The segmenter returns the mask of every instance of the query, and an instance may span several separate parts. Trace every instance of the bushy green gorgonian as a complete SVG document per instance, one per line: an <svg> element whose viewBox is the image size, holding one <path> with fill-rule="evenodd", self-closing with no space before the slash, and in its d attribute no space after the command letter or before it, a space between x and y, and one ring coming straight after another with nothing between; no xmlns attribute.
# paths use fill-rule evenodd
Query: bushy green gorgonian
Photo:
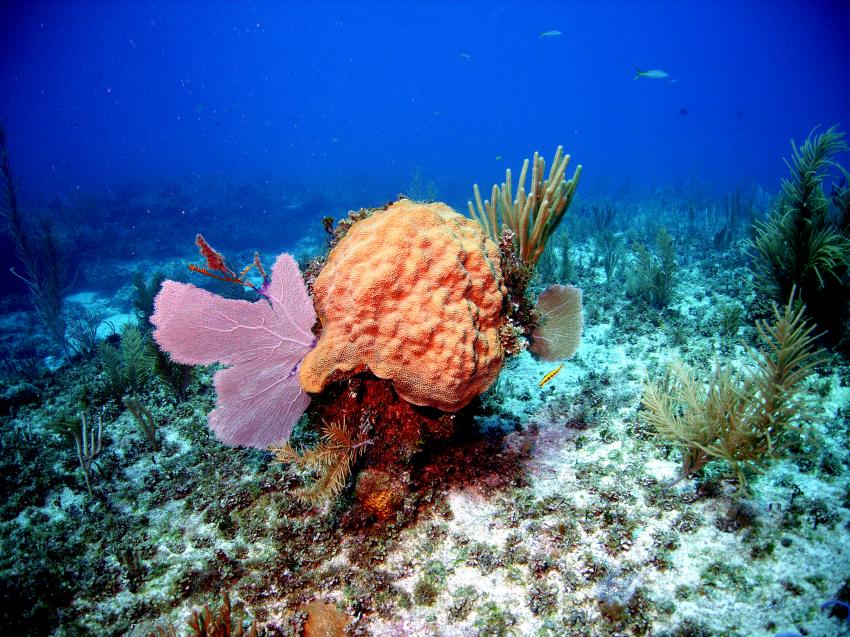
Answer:
<svg viewBox="0 0 850 637"><path fill-rule="evenodd" d="M644 390L642 419L661 437L671 441L683 450L683 464L680 479L690 476L712 460L727 460L741 484L745 485L744 467L749 464L759 465L781 455L809 415L807 405L797 393L820 359L814 345L813 326L805 323L803 306L795 306L793 296L782 313L774 307L774 323L758 322L757 328L764 346L760 351L750 350L753 367L739 374L717 364L709 379L702 379L681 362L673 366L671 379L663 383L649 382Z"/></svg>
<svg viewBox="0 0 850 637"><path fill-rule="evenodd" d="M154 359L150 355L146 337L142 333L136 326L127 323L121 331L121 345L118 349L107 343L102 343L100 348L102 365L104 373L104 380L110 393L116 398L121 398L126 393L140 390L149 379L153 372Z"/></svg>
<svg viewBox="0 0 850 637"><path fill-rule="evenodd" d="M835 202L838 216L830 213L830 200L824 192L823 183L832 168L837 168L833 157L848 148L843 135L834 126L822 133L812 132L801 147L792 143L793 157L789 163L790 177L782 181L782 192L776 208L765 220L756 222L754 239L751 243L757 287L778 302L783 302L794 288L817 324L837 338L841 330L841 324L846 316L850 290L847 271L850 264L850 240L843 225L841 204L845 202L839 189Z"/></svg>
<svg viewBox="0 0 850 637"><path fill-rule="evenodd" d="M633 248L635 260L629 274L628 286L630 294L645 301L657 309L664 309L672 302L679 277L679 269L677 264L673 239L665 228L661 228L656 235L656 253L651 253L643 244L637 243Z"/></svg>

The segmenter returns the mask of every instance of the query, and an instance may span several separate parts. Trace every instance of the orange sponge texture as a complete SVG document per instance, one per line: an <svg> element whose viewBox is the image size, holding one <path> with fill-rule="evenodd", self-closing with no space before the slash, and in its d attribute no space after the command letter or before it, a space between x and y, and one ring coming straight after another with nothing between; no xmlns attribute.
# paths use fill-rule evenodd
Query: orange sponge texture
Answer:
<svg viewBox="0 0 850 637"><path fill-rule="evenodd" d="M457 411L483 392L497 378L504 359L498 331L503 322L506 290L502 278L498 246L486 237L478 224L441 203L423 204L404 199L352 225L346 236L335 246L313 286L314 302L323 329L316 347L304 358L300 371L301 386L310 393L321 392L334 372L356 372L368 368L376 377L392 380L398 395L412 404L435 407L445 411Z"/></svg>

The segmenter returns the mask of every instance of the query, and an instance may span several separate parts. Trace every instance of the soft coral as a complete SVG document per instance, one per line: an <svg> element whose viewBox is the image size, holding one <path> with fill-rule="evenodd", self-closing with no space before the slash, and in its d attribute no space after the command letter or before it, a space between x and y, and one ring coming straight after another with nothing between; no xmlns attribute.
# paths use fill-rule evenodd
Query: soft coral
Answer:
<svg viewBox="0 0 850 637"><path fill-rule="evenodd" d="M153 336L159 346L177 362L185 364L225 364L227 368L216 372L214 382L218 394L217 407L209 414L209 424L221 441L227 444L264 448L273 443L285 440L311 400L299 383L298 369L303 358L315 344L312 328L316 318L314 307L295 261L291 255L281 253L272 269L271 283L263 289L264 298L254 302L226 299L190 284L166 281L155 301L155 311L151 319L155 329Z"/></svg>

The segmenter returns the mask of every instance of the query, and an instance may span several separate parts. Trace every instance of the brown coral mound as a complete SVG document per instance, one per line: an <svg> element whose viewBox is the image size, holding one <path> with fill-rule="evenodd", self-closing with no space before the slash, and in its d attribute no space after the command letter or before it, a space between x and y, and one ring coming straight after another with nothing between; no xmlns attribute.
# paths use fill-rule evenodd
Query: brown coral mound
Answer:
<svg viewBox="0 0 850 637"><path fill-rule="evenodd" d="M459 410L493 383L502 366L503 352L499 337L506 291L502 279L498 246L485 237L479 225L440 203L422 204L403 199L366 219L356 222L332 252L313 286L314 301L323 329L317 345L304 359L299 375L303 389L314 394L322 391L334 372L346 373L368 369L377 377L391 380L399 396L415 405L430 406L451 412Z"/></svg>
<svg viewBox="0 0 850 637"><path fill-rule="evenodd" d="M346 626L351 622L350 617L338 609L332 604L318 600L313 600L301 606L301 610L308 616L303 628L303 637L344 637Z"/></svg>
<svg viewBox="0 0 850 637"><path fill-rule="evenodd" d="M355 495L365 510L379 521L383 522L391 518L401 505L407 490L407 485L400 479L384 471L373 469L365 469L358 478Z"/></svg>

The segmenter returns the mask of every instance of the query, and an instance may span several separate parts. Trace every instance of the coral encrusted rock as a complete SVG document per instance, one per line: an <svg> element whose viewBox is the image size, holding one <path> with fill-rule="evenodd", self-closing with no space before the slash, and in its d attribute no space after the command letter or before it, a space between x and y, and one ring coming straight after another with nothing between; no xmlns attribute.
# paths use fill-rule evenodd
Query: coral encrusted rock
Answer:
<svg viewBox="0 0 850 637"><path fill-rule="evenodd" d="M459 410L480 394L497 378L504 356L498 332L504 320L505 287L501 276L499 247L486 237L478 224L440 203L423 204L404 199L354 224L330 254L313 287L314 303L323 328L317 346L305 357L300 372L301 384L306 391L319 394L331 379L368 369L374 376L392 381L399 396L413 405L433 407L450 412Z"/></svg>

